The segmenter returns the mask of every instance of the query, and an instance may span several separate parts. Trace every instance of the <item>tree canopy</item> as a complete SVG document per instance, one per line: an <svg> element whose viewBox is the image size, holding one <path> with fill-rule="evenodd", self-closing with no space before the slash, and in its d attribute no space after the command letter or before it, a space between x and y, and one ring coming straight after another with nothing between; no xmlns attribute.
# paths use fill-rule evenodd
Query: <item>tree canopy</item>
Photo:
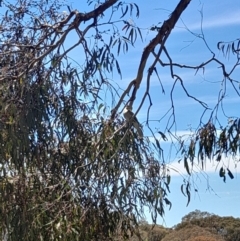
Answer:
<svg viewBox="0 0 240 241"><path fill-rule="evenodd" d="M177 152L181 154L187 174L191 175L191 166L198 164L203 167L206 160L215 159L221 164L223 156L239 157L239 145L240 121L237 117L230 120L228 125L222 126L218 118L219 110L227 93L227 87L231 86L239 97L238 81L232 77L239 68L239 39L227 43L219 41L217 47L225 54L232 54L236 61L228 72L224 63L217 58L215 53L209 48L210 58L194 66L174 62L169 51L167 42L180 18L191 3L191 0L180 0L163 23L156 20L147 29L151 39L145 40L145 29L133 21L141 17L141 10L137 2L113 0L101 1L85 0L86 9L74 9L69 2L54 0L45 0L33 1L27 0L9 1L1 0L0 49L0 145L1 172L0 183L0 232L3 240L113 240L116 236L127 238L134 233L140 237L136 227L147 209L155 223L158 215L163 216L165 208L171 208L171 200L167 199L170 191L171 172L165 160L161 141L170 138ZM216 64L223 78L216 106L211 111L205 103L189 93L184 83L184 78L174 72L178 67L196 71L203 71L210 64ZM173 92L177 83L181 86L187 96L196 101L203 107L203 115L198 126L186 141L178 136ZM153 102L151 95L151 82L154 75L159 79L162 94L166 89L161 81L160 68L168 68L173 82L169 95L172 106L158 121L160 125L163 118L166 125L154 132L150 113ZM119 83L124 77L121 69L120 54L132 51L139 41L143 41L144 47L139 54L139 65L136 73L132 72L132 78L124 88ZM191 181L186 177L182 186L182 190L190 202ZM232 171L222 163L219 169L220 176L225 180L227 175L233 179ZM148 106L143 127L136 118L143 105ZM199 38L208 46L203 34ZM145 89L142 95L139 89L144 85ZM151 133L151 137L143 135L147 131Z"/></svg>
<svg viewBox="0 0 240 241"><path fill-rule="evenodd" d="M152 225L143 220L139 223L139 227L140 233L142 240L157 241L186 241L184 240L193 241L218 241L216 240L225 241L229 241L233 240L240 241L239 229L239 225L240 219L231 217L221 217L212 213L205 212L198 210L194 211L189 213L183 217L181 222L175 226L171 228L166 228L160 225ZM135 234L134 236L130 238L130 241L134 241L138 239Z"/></svg>

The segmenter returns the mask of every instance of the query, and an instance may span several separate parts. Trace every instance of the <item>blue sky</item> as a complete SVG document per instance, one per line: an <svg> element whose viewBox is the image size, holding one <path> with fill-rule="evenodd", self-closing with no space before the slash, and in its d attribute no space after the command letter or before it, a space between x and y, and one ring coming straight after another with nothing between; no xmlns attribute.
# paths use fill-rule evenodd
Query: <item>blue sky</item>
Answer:
<svg viewBox="0 0 240 241"><path fill-rule="evenodd" d="M212 56L202 40L186 30L185 26L196 35L201 34L201 23L203 28L205 38L212 51L215 52L217 57L226 64L228 71L231 67L235 57L231 56L228 58L223 57L221 52L217 50L217 42L222 41L230 41L240 37L240 4L239 0L223 0L219 1L215 0L210 1L206 0L199 1L195 0L190 3L177 24L167 42L167 48L174 62L185 64L198 65ZM240 217L240 211L239 207L240 199L240 164L235 168L236 160L228 159L223 161L233 172L235 177L232 181L228 178L225 184L218 175L217 167L215 162L207 160L206 168L203 172L195 167L196 174L191 177L192 182L198 189L197 193L192 192L191 201L188 207L186 207L187 199L181 194L180 187L182 183L182 178L179 174L186 175L183 165L183 163L177 164L174 154L168 155L169 147L169 143L160 142L165 151L166 160L169 164L169 168L177 169L179 173L171 171L172 176L169 197L173 205L170 211L166 210L164 221L160 216L158 223L170 227L180 222L182 217L188 213L197 209L210 212L222 216L229 216ZM130 81L135 78L143 49L149 42L151 38L155 36L155 32L149 31L150 27L166 20L171 12L179 1L174 0L168 1L150 0L152 1L136 1L140 9L140 18L133 21L143 29L143 33L144 42L138 40L133 48L129 48L128 54L121 53L119 57L123 78L121 79L117 76L113 77L119 86L124 89ZM176 69L176 73L183 77L184 83L190 94L207 103L209 107L213 108L216 104L219 91L221 87L222 76L218 64L210 64L204 72L200 71L195 75L196 70ZM174 101L176 109L176 118L178 130L178 134L189 134L189 128L195 129L198 125L203 109L198 103L186 97L180 86L176 86L174 93ZM166 94L162 94L158 79L154 76L151 81L151 92L153 104L150 119L160 119L170 107L169 93L173 83L168 68L161 68L160 66L158 71L162 82L164 86ZM225 99L224 104L227 116L239 116L239 98L229 86L227 86L228 93ZM147 104L145 104L138 114L138 118L143 124L146 119ZM134 107L137 108L141 96L144 92L146 84L144 78ZM162 121L161 124L152 122L152 127L163 132L166 122ZM85 6L83 3L79 4L78 1L73 1L71 5L81 11ZM238 68L234 77L239 79L240 71ZM150 132L145 128L145 134L151 138ZM222 113L219 113L219 117L225 124ZM146 218L150 222L150 216L146 211ZM128 16L125 20L132 21Z"/></svg>
<svg viewBox="0 0 240 241"><path fill-rule="evenodd" d="M226 164L233 168L235 179L229 180L225 183L220 179L216 170L216 163L208 161L205 173L199 172L191 178L198 188L198 193L192 192L191 203L186 207L187 200L182 194L180 190L182 179L177 173L172 172L171 193L169 197L173 205L171 210L166 212L164 219L159 218L158 223L170 227L180 222L182 217L191 211L197 209L210 212L222 216L229 216L240 217L240 211L239 207L240 199L240 172L239 163L235 170L233 160L225 160ZM239 38L240 28L240 1L192 1L182 16L182 20L190 30L197 34L200 33L201 19L200 11L202 8L203 14L202 24L205 37L211 49L216 52L218 57L230 67L234 59L233 55L228 59L222 57L222 53L217 50L217 41L230 41ZM169 52L174 60L177 62L189 64L198 64L210 57L209 53L201 40L196 38L184 29L181 20L172 33L167 44ZM209 104L209 106L214 106L217 101L217 96L222 78L217 65L212 65L206 69L204 76L199 70L199 74L195 77L195 71L187 70L178 70L187 86L190 94L198 96L203 101ZM199 116L202 110L200 106L194 101L187 99L179 87L175 92L176 104L178 120L178 129L184 134L190 126L194 129L199 121ZM172 6L166 1L153 1L157 5L163 4L153 11L154 4L145 4L143 8L146 15L151 11L151 17L145 18L150 24L158 21L159 16L167 17L169 13L161 9L172 9L178 1L171 1ZM152 93L154 97L155 102L152 109L153 119L166 111L169 101L169 96L163 96L159 97L160 88L156 79L156 85L154 84ZM226 113L230 116L239 116L239 96L235 95L231 88L229 88L225 103ZM162 68L161 79L166 89L171 88L172 82L169 73ZM169 160L169 164L176 168L184 174L183 162L179 164L175 162L173 156ZM139 116L143 121L146 112L142 111ZM239 67L235 75L239 77ZM167 149L167 144L163 144ZM138 60L135 55L136 63Z"/></svg>

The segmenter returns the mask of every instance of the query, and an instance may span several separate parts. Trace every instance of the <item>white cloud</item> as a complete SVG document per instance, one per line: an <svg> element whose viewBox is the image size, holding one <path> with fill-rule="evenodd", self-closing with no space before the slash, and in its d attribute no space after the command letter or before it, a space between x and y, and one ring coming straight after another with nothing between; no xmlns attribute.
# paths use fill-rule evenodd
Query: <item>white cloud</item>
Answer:
<svg viewBox="0 0 240 241"><path fill-rule="evenodd" d="M203 173L207 174L214 173L218 173L220 168L223 167L227 170L227 168L235 175L239 173L240 173L240 164L239 157L237 158L227 157L223 157L221 161L219 162L212 160L207 159L203 161L204 165L204 169L202 169L202 164L198 162L197 158L194 159L193 165L188 161L190 172L192 169L192 173L196 174ZM168 167L172 176L187 175L188 175L186 170L184 166L184 163L183 158L180 162L176 161L174 161L168 164ZM226 175L227 177L227 172Z"/></svg>
<svg viewBox="0 0 240 241"><path fill-rule="evenodd" d="M238 10L234 12L225 12L224 14L220 15L213 15L209 18L203 18L202 25L203 29L207 29L214 28L223 27L240 24L240 17L239 19L240 14L240 10ZM192 31L201 29L201 21L196 21L198 22L190 23L185 23L188 29L189 29ZM186 27L182 24L179 23L178 26L175 31L182 31L186 29Z"/></svg>
<svg viewBox="0 0 240 241"><path fill-rule="evenodd" d="M225 157L223 154L220 162L216 161L216 157L212 160L206 158L203 162L199 161L197 157L194 158L193 165L191 164L189 160L188 161L189 170L194 174L203 174L218 173L220 168L223 167L226 169L226 177L227 175L227 168L235 175L240 172L240 156L231 157L233 156ZM167 164L167 168L169 169L172 176L183 176L188 175L188 174L185 167L184 166L184 161L183 157L179 156L173 159ZM184 140L186 145L186 142L193 133L192 131L188 130L184 130L176 132L176 136L181 137L181 140ZM171 140L170 136L166 133L166 138L167 136L168 140L161 143L163 143L169 145L175 140L173 139ZM156 138L160 141L162 140L160 134L156 134ZM155 143L155 139L153 137L149 137L149 140ZM220 130L217 130L217 133L220 133ZM177 139L175 141L177 144ZM165 149L164 147L164 151L166 151ZM174 153L171 154L174 155Z"/></svg>
<svg viewBox="0 0 240 241"><path fill-rule="evenodd" d="M207 19L205 22L203 19L203 27L206 28L222 27L224 26L235 25L240 24L240 20L239 15L240 17L240 11L235 11L237 12L229 13L224 14L226 15L218 16L214 16L210 19Z"/></svg>

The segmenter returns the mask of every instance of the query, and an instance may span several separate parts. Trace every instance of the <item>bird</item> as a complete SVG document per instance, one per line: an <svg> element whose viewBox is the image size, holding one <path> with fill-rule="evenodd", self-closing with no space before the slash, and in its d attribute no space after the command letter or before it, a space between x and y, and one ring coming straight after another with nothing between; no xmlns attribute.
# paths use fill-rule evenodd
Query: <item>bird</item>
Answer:
<svg viewBox="0 0 240 241"><path fill-rule="evenodd" d="M131 123L133 125L137 132L140 139L144 138L143 137L143 134L142 127L136 117L132 111L132 107L129 105L128 105L124 108L123 113L123 115L127 122L127 123Z"/></svg>

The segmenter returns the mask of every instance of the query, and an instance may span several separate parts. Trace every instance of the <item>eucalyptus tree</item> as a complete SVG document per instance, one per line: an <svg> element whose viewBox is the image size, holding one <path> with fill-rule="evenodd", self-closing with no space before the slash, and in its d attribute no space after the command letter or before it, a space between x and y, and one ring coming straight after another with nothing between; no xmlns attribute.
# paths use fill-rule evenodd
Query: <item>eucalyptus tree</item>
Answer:
<svg viewBox="0 0 240 241"><path fill-rule="evenodd" d="M2 0L2 14L0 48L0 107L1 129L0 140L1 144L0 155L1 160L0 229L3 240L103 240L110 240L120 236L127 238L133 233L137 233L137 223L144 215L144 210L148 209L154 222L159 214L163 217L166 206L172 207L167 195L169 191L170 176L160 143L150 127L148 114L146 115L147 127L152 133L152 139L138 134L145 131L136 120L136 115L148 98L151 107L150 83L152 74L158 75L157 65L170 67L172 79L183 83L181 77L174 73L174 67L200 69L212 62L218 62L226 79L231 80L230 76L237 64L230 73L226 73L224 65L214 57L198 66L182 66L172 61L168 53L166 43L178 20L191 1L181 0L167 20L148 29L156 34L144 49L139 59L139 67L135 77L122 91L111 77L122 76L118 55L122 52L130 51L138 39L143 40L142 29L126 18L139 18L141 10L137 4L118 0L98 1L86 1L89 11L75 10L66 2L42 0L38 1L21 0L13 2ZM230 129L224 128L218 140L215 127L210 118L206 125L202 125L188 144L181 143L182 152L186 169L190 175L189 160L193 163L196 150L201 160L212 156L217 149L218 159L224 153L238 154L238 146L239 120L234 120ZM147 88L136 111L131 112L135 100L139 100L138 93L146 73ZM190 183L186 181L184 187L190 201ZM231 49L239 58L239 49L236 44L231 45ZM165 130L170 133L174 125L169 122ZM163 63L161 57L164 53L168 58L169 63ZM167 139L165 131L158 131L162 138ZM123 107L130 115L122 115ZM221 168L221 175L225 178L225 170ZM224 43L219 43L219 48L223 49Z"/></svg>

